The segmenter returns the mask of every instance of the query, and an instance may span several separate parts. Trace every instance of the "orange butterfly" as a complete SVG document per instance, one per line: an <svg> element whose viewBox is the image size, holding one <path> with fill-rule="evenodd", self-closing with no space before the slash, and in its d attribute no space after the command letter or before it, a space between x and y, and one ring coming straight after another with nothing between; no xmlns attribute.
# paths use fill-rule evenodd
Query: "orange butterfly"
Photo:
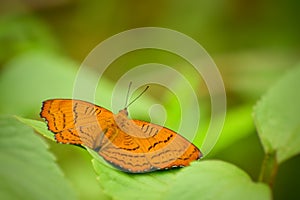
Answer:
<svg viewBox="0 0 300 200"><path fill-rule="evenodd" d="M60 143L67 144L80 145L94 150L108 162L120 170L131 173L142 173L171 168L188 166L191 161L200 159L203 156L199 149L183 137L170 129L154 124L145 121L128 119L127 107L116 114L115 114L104 108L84 101L71 99L53 99L44 101L40 115L47 121L48 129L54 133L56 141Z"/></svg>

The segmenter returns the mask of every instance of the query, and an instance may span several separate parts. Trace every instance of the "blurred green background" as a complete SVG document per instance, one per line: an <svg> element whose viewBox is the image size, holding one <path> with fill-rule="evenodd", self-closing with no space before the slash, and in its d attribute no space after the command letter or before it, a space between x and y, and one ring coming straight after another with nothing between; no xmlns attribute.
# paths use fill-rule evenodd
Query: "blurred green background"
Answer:
<svg viewBox="0 0 300 200"><path fill-rule="evenodd" d="M177 0L147 1L129 0L125 1L117 0L106 1L60 0L45 1L31 0L15 0L9 1L1 0L0 5L0 87L1 91L0 104L0 112L19 115L37 119L42 100L49 98L58 97L72 97L72 86L76 72L80 64L91 50L102 41L113 35L128 29L147 26L155 26L169 28L183 33L195 39L207 50L219 68L226 88L228 105L228 112L223 133L215 149L207 159L221 159L235 164L249 173L253 179L257 180L263 156L263 151L256 133L251 117L252 107L259 98L285 73L299 63L300 43L299 9L300 4L297 0L279 1L259 1L227 0L198 1L194 0L186 2ZM56 144L49 142L52 151L66 176L78 193L81 199L109 199L101 190L97 182L90 160L89 154L77 147ZM105 73L105 77L108 82L113 84L125 71L138 64L150 62L167 63L179 69L183 61L168 54L149 50L141 53L127 55L117 60ZM300 157L298 156L280 166L274 189L275 199L300 197L299 185L300 175L299 169L300 163ZM162 88L153 87L154 89L149 92L154 102L166 103L168 98L161 98ZM210 96L202 85L198 85L200 100L206 101ZM176 123L171 118L170 127ZM96 98L106 98L106 94Z"/></svg>

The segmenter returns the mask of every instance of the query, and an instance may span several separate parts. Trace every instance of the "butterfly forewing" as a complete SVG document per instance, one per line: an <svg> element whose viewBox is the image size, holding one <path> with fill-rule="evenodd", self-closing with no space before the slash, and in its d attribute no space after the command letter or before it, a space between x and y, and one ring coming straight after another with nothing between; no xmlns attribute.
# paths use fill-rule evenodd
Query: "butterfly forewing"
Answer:
<svg viewBox="0 0 300 200"><path fill-rule="evenodd" d="M55 133L55 138L58 142L62 143L84 145L90 147L93 141L102 130L102 127L99 122L109 119L113 116L111 112L105 109L90 103L83 101L78 100L62 99L54 99L43 102L43 106L40 115L46 119L48 125L48 129Z"/></svg>

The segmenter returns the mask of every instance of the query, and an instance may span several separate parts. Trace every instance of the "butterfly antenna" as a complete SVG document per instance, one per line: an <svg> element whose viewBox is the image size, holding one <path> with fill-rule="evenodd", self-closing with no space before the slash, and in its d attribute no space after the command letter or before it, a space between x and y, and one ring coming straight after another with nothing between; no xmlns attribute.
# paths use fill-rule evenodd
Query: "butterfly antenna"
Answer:
<svg viewBox="0 0 300 200"><path fill-rule="evenodd" d="M125 110L132 104L140 97L147 91L150 86L148 86L136 97L126 106L125 105ZM131 84L130 85L131 87Z"/></svg>
<svg viewBox="0 0 300 200"><path fill-rule="evenodd" d="M128 87L127 96L126 94L125 108L125 110L128 106L127 107L129 96L130 90L132 85L132 81L131 80Z"/></svg>

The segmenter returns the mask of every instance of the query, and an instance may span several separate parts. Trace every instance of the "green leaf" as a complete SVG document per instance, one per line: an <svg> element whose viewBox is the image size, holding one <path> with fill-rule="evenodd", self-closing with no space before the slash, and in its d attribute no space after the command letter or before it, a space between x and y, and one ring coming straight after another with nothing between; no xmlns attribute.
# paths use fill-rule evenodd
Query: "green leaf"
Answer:
<svg viewBox="0 0 300 200"><path fill-rule="evenodd" d="M1 163L0 168L0 199L49 199L49 200L56 199L76 199L75 193L66 180L60 170L55 163L55 159L53 155L48 152L46 143L41 138L36 135L30 127L26 126L15 119L11 117L4 116L0 116L0 159Z"/></svg>
<svg viewBox="0 0 300 200"><path fill-rule="evenodd" d="M92 150L88 150L93 157L92 163L97 174L99 182L105 193L115 199L176 199L180 198L185 199L211 199L238 199L242 198L253 199L271 199L271 193L268 187L262 183L254 183L247 174L233 165L220 161L203 161L191 163L191 166L179 169L142 174L130 174L122 172L108 164L95 152ZM39 128L41 123L33 120L28 120L20 119L24 122L32 126L37 130L44 133L47 127Z"/></svg>
<svg viewBox="0 0 300 200"><path fill-rule="evenodd" d="M170 183L170 187L165 199L175 199L179 200L194 199L210 199L227 200L235 199L260 200L271 199L271 192L268 186L262 183L254 183L251 179L245 172L233 165L222 161L203 161L201 162L193 162L191 166L183 169L178 173L175 182Z"/></svg>
<svg viewBox="0 0 300 200"><path fill-rule="evenodd" d="M247 174L233 165L220 161L207 161L193 162L191 166L180 169L143 174L131 174L125 173L113 168L100 159L99 158L98 154L90 150L90 153L94 156L93 163L94 167L98 175L98 179L100 184L106 193L115 199L123 199L121 200L131 199L215 199L271 199L271 192L268 186L262 183L254 183Z"/></svg>
<svg viewBox="0 0 300 200"><path fill-rule="evenodd" d="M269 187L262 183L254 183L247 174L233 165L219 161L203 161L191 163L191 166L180 169L142 174L130 174L122 172L108 164L95 152L92 150L88 150L93 157L92 163L97 174L99 182L105 193L114 199L176 199L180 198L185 199L211 199L237 199L241 198L254 199L271 199L271 193ZM37 121L24 119L19 119L22 121L31 126L35 129L48 137L52 134L47 132L46 126Z"/></svg>
<svg viewBox="0 0 300 200"><path fill-rule="evenodd" d="M28 125L29 126L30 126L36 130L37 132L41 134L45 137L53 141L55 141L54 138L54 133L53 133L47 129L47 126L45 122L29 119L24 118L20 117L18 117L16 116L17 119L23 123Z"/></svg>
<svg viewBox="0 0 300 200"><path fill-rule="evenodd" d="M299 116L300 110L300 94L299 90L300 82L300 67L297 67L289 73L270 90L257 104L254 109L254 118L256 126L266 154L272 154L276 153L278 164L300 153L300 133L299 135L300 127L300 120Z"/></svg>

